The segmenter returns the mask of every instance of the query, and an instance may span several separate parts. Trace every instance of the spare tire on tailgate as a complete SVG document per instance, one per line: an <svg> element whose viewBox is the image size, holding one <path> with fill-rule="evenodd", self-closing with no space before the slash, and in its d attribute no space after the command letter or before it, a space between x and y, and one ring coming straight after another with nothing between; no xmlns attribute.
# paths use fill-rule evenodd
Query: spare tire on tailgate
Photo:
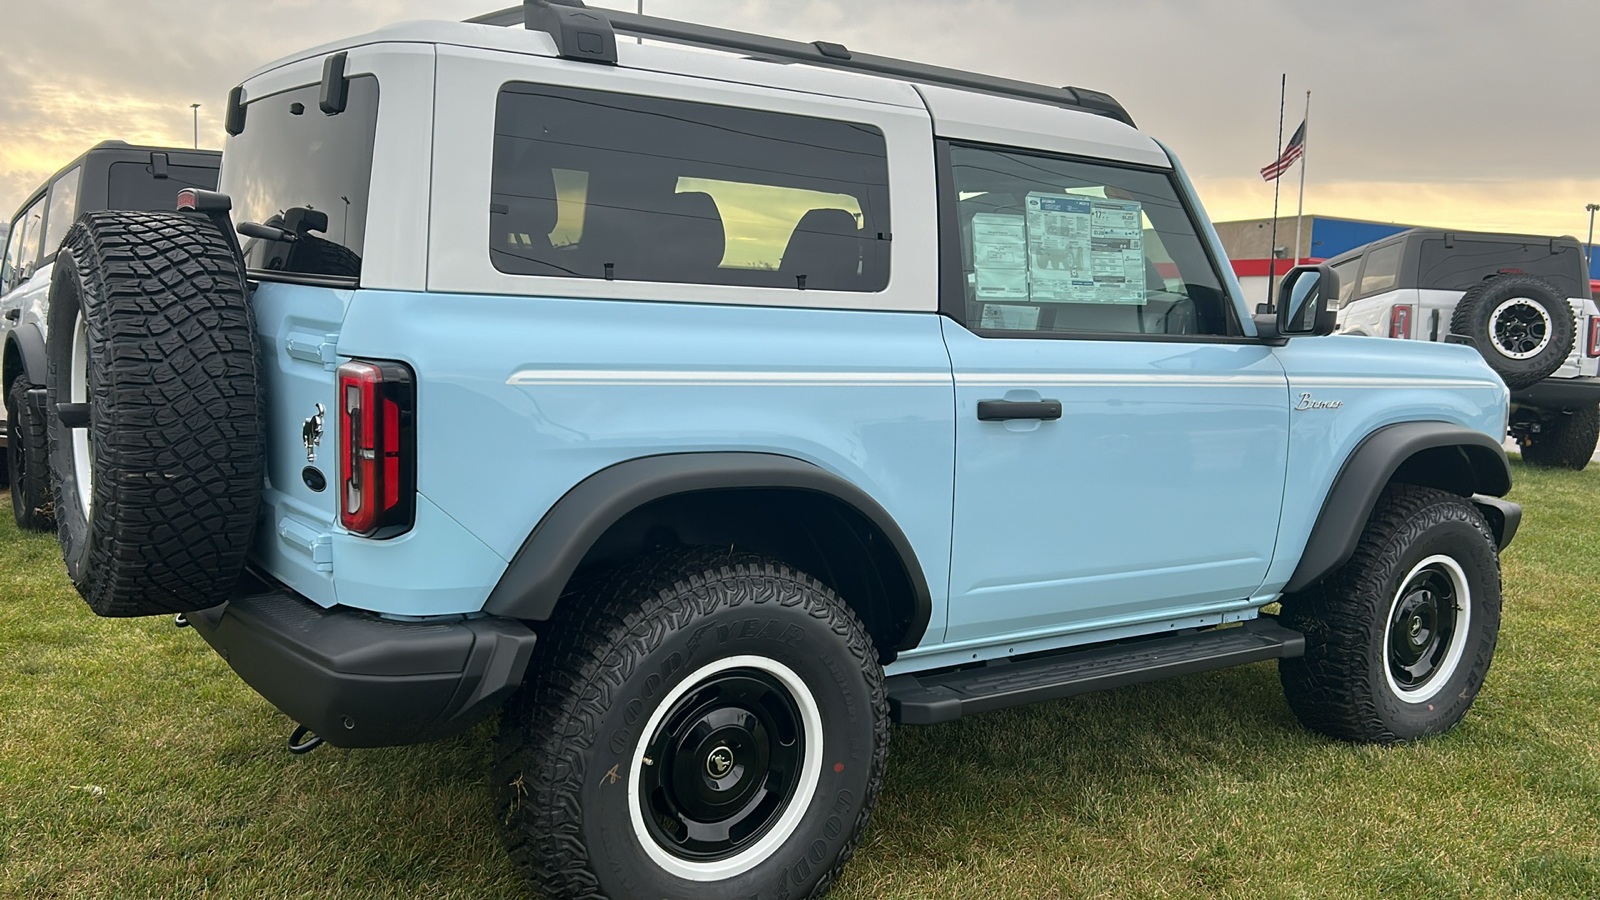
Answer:
<svg viewBox="0 0 1600 900"><path fill-rule="evenodd" d="M57 529L70 578L94 612L103 616L135 616L201 610L226 600L244 566L258 515L263 475L263 421L255 326L243 271L229 239L209 219L193 214L110 211L85 214L69 232L56 260L49 305L47 403Z"/></svg>
<svg viewBox="0 0 1600 900"><path fill-rule="evenodd" d="M1509 388L1516 390L1528 387L1553 374L1568 358L1574 346L1576 326L1572 309L1560 292L1544 279L1524 274L1510 274L1494 277L1468 290L1457 304L1451 322L1451 332L1473 338L1481 354Z"/></svg>

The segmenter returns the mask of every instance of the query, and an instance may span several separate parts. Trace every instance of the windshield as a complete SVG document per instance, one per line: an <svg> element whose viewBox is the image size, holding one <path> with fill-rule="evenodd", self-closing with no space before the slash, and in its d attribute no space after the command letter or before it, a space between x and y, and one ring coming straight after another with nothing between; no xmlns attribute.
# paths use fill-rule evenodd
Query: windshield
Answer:
<svg viewBox="0 0 1600 900"><path fill-rule="evenodd" d="M244 132L230 139L224 159L221 190L232 197L235 223L255 223L283 230L284 240L249 237L243 245L249 270L354 278L360 274L378 103L378 79L369 75L350 78L347 109L329 117L318 108L319 86L312 85L249 102Z"/></svg>

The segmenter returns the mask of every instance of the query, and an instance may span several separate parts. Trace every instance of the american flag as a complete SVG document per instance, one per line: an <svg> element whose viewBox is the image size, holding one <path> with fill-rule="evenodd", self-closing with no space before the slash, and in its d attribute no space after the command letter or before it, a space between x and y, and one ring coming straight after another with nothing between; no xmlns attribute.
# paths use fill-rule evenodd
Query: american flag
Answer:
<svg viewBox="0 0 1600 900"><path fill-rule="evenodd" d="M1263 180L1270 182L1282 176L1294 163L1300 159L1304 151L1304 141L1306 124L1304 120L1293 135L1280 156L1276 161L1260 170Z"/></svg>

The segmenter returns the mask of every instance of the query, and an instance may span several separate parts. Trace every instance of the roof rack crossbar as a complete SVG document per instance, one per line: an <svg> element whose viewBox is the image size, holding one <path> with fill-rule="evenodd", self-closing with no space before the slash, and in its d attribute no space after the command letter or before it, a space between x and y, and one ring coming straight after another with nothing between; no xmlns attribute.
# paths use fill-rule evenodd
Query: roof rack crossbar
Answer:
<svg viewBox="0 0 1600 900"><path fill-rule="evenodd" d="M839 44L824 42L807 43L633 13L589 8L590 13L608 20L615 33L691 46L742 53L763 58L795 61L820 66L892 77L914 82L945 86L1002 96L1043 102L1105 116L1134 127L1134 121L1120 103L1106 93L1073 87L1054 87L903 60L853 52ZM526 26L534 19L528 14L528 7L548 8L552 0L530 0L526 3L469 19L469 23L507 27ZM582 6L575 0L554 0L556 6Z"/></svg>

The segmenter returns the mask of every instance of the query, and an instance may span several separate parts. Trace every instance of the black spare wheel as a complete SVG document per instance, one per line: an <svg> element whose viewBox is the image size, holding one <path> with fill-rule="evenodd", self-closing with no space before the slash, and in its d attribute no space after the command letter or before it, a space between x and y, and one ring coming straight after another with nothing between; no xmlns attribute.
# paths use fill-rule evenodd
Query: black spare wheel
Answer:
<svg viewBox="0 0 1600 900"><path fill-rule="evenodd" d="M1555 372L1569 356L1574 346L1576 327L1573 313L1566 299L1548 282L1535 276L1511 274L1492 278L1467 291L1457 305L1451 321L1451 332L1472 338L1486 361L1512 390L1531 386Z"/></svg>
<svg viewBox="0 0 1600 900"><path fill-rule="evenodd" d="M11 493L15 521L20 528L38 531L48 530L54 526L49 479L47 433L42 417L29 405L28 394L31 385L25 375L18 375L12 382L6 396L7 428L7 466L11 479Z"/></svg>
<svg viewBox="0 0 1600 900"><path fill-rule="evenodd" d="M47 414L57 529L69 575L93 611L102 616L136 616L200 610L224 601L243 568L257 517L263 472L262 417L255 330L242 270L225 236L206 218L186 214L108 211L85 214L68 234L56 260L49 307Z"/></svg>
<svg viewBox="0 0 1600 900"><path fill-rule="evenodd" d="M699 900L772 900L822 896L850 857L875 803L887 753L888 715L883 676L872 641L851 609L825 585L776 561L721 549L666 551L599 574L562 602L536 650L528 684L510 703L500 722L497 817L513 860L541 896L603 899L693 897Z"/></svg>

